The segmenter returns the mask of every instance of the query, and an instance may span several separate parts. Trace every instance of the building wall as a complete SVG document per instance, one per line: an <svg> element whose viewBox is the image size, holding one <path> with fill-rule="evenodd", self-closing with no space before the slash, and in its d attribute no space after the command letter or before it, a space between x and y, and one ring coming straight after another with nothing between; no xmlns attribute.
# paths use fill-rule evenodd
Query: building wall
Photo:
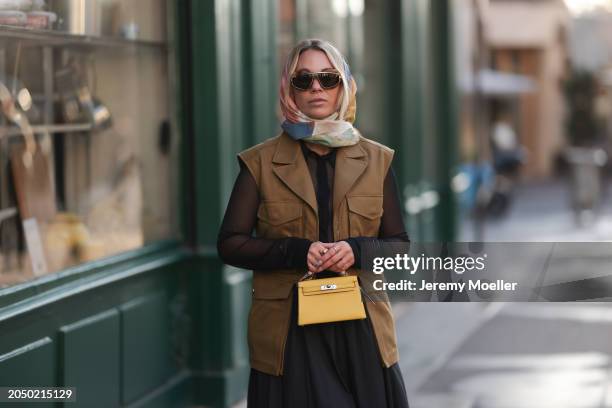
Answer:
<svg viewBox="0 0 612 408"><path fill-rule="evenodd" d="M534 2L521 1L511 2L491 1L484 14L486 43L495 53L494 61L500 70L525 74L534 80L537 87L533 94L520 96L520 106L519 138L528 150L529 156L522 173L525 178L547 178L553 175L555 158L565 144L564 115L564 98L562 86L567 60L567 32L570 21L568 12L562 1Z"/></svg>

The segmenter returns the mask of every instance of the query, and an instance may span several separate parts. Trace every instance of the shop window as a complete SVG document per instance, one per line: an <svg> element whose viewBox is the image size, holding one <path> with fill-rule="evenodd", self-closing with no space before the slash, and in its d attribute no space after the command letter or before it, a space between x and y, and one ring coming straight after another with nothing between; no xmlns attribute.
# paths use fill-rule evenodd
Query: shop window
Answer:
<svg viewBox="0 0 612 408"><path fill-rule="evenodd" d="M18 0L0 1L0 288L23 282L76 265L140 247L150 242L177 236L176 203L177 134L175 130L172 49L168 39L172 2L163 0Z"/></svg>

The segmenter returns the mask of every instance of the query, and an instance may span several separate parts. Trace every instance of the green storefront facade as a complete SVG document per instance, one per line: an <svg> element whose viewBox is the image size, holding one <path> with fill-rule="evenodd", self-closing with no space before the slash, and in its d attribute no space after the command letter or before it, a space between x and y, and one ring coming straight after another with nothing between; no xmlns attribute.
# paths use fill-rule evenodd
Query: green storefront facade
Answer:
<svg viewBox="0 0 612 408"><path fill-rule="evenodd" d="M315 1L184 0L175 2L173 31L176 57L175 85L177 128L180 133L180 158L177 169L179 238L158 240L131 251L89 262L32 281L0 289L0 386L76 386L78 403L66 406L113 407L229 406L245 396L249 371L245 324L250 302L250 272L223 265L216 254L216 233L238 169L235 153L277 133L276 98L279 67L279 33L284 32L284 42L321 34ZM376 105L369 136L396 149L394 165L404 200L425 203L405 215L412 240L452 240L455 233L455 208L449 183L455 162L455 105L452 61L450 0L394 0L372 2L342 15L345 54L359 60L366 80L374 68L368 103L358 104L358 114ZM291 3L292 24L282 23L287 3ZM362 40L353 40L358 26Z"/></svg>

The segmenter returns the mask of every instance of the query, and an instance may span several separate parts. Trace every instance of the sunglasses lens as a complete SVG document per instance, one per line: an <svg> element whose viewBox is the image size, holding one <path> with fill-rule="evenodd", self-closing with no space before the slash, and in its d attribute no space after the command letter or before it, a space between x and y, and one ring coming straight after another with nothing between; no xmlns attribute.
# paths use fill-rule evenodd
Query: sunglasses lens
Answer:
<svg viewBox="0 0 612 408"><path fill-rule="evenodd" d="M330 89L336 87L341 81L341 76L337 73L329 72L331 73L327 73L323 72L325 73L301 74L297 75L291 79L291 83L294 88L301 90L307 90L311 87L313 82L313 78L316 77L321 87L325 89Z"/></svg>
<svg viewBox="0 0 612 408"><path fill-rule="evenodd" d="M312 76L304 74L301 74L296 76L292 78L291 82L294 87L301 90L305 90L309 89L312 83Z"/></svg>
<svg viewBox="0 0 612 408"><path fill-rule="evenodd" d="M321 73L318 77L319 82L322 88L333 88L337 86L339 84L340 80L340 75L335 73Z"/></svg>

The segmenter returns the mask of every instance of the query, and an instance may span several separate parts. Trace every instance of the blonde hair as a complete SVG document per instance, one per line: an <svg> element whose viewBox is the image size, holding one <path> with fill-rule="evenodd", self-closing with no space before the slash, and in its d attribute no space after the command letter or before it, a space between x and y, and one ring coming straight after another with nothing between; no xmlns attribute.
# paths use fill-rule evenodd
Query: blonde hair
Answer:
<svg viewBox="0 0 612 408"><path fill-rule="evenodd" d="M282 112L286 119L292 122L299 122L299 111L292 97L291 90L290 81L295 72L300 55L306 50L311 49L319 50L325 53L335 70L341 75L343 87L338 112L338 120L342 120L353 122L355 117L356 106L355 102L356 84L351 74L347 61L337 48L327 41L320 39L307 39L299 42L290 52L288 56L281 76L280 93L280 102Z"/></svg>

